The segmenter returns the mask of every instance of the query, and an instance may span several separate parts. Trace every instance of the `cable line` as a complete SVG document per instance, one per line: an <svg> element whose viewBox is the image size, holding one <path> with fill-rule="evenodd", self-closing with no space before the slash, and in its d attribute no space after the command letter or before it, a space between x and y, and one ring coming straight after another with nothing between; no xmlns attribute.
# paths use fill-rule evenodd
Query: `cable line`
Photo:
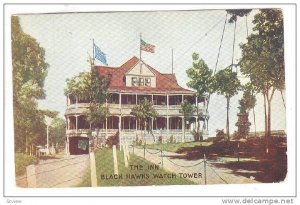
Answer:
<svg viewBox="0 0 300 205"><path fill-rule="evenodd" d="M215 74L217 67L219 59L221 47L222 47L223 38L224 36L225 30L227 19L228 13L226 12L225 20L224 23L223 30L222 34L219 48L216 62L215 66L214 73Z"/></svg>
<svg viewBox="0 0 300 205"><path fill-rule="evenodd" d="M212 31L221 21L222 23L222 19L219 21L208 30L201 38L194 43L186 50L182 53L182 56L187 53L190 49L198 43Z"/></svg>

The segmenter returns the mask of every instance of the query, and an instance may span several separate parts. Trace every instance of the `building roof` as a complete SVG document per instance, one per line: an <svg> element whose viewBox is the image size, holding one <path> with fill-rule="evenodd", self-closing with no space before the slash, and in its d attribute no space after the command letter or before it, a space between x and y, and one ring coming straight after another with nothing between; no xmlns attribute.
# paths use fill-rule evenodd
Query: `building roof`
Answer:
<svg viewBox="0 0 300 205"><path fill-rule="evenodd" d="M137 64L141 60L135 56L129 60L119 67L95 66L101 76L109 77L111 78L108 90L112 92L133 93L168 93L189 94L193 94L194 92L190 90L184 88L178 85L175 74L163 74L159 72L155 69L143 62L144 65L155 74L156 78L156 87L141 87L143 86L126 87L125 80L125 74Z"/></svg>

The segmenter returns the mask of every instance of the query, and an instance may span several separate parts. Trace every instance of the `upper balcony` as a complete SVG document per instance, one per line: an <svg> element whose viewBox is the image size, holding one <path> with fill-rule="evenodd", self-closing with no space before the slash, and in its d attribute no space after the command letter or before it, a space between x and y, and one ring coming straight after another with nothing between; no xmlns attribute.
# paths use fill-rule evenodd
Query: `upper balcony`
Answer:
<svg viewBox="0 0 300 205"><path fill-rule="evenodd" d="M185 99L192 104L198 103L198 109L195 110L194 115L197 115L197 112L200 113L206 114L206 100L204 99L197 100L194 96L190 95L170 95L172 94L164 95L148 95L128 94L124 94L112 93L110 97L107 102L107 107L108 105L111 115L119 115L121 114L126 115L130 115L133 107L140 103L142 100L146 99L152 102L154 107L160 116L164 116L168 115L173 116L183 115L179 111L181 106L180 105ZM87 109L90 105L90 103L68 96L66 115L72 114L81 114L87 111Z"/></svg>

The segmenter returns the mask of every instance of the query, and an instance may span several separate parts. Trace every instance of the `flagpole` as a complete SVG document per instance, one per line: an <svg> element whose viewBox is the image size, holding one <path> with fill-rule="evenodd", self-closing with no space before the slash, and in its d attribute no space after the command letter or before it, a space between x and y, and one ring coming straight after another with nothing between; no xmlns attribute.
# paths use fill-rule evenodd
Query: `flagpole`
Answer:
<svg viewBox="0 0 300 205"><path fill-rule="evenodd" d="M140 51L140 61L142 61L142 55L141 48L141 44L142 34L140 32L140 42L139 43L140 47L139 45Z"/></svg>
<svg viewBox="0 0 300 205"><path fill-rule="evenodd" d="M172 49L172 75L173 73L173 47Z"/></svg>
<svg viewBox="0 0 300 205"><path fill-rule="evenodd" d="M139 41L140 46L139 44L140 50L140 75L142 72L142 57L141 44L142 37L142 33L140 33L140 43Z"/></svg>
<svg viewBox="0 0 300 205"><path fill-rule="evenodd" d="M93 52L93 62L95 60L94 51L95 50L94 47L94 39L92 39L93 46L92 44Z"/></svg>

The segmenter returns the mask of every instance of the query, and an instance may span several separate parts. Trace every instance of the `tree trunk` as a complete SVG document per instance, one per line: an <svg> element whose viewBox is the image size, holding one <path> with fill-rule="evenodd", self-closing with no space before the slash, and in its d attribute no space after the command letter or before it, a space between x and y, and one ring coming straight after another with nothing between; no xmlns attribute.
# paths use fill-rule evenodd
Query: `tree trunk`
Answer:
<svg viewBox="0 0 300 205"><path fill-rule="evenodd" d="M264 105L265 121L265 139L266 147L265 145L266 149L266 153L268 153L268 119L266 103L266 95L267 94L263 93L264 99Z"/></svg>
<svg viewBox="0 0 300 205"><path fill-rule="evenodd" d="M25 135L25 153L28 153L28 138L26 132Z"/></svg>
<svg viewBox="0 0 300 205"><path fill-rule="evenodd" d="M144 122L144 144L146 144L145 133L146 135L146 119Z"/></svg>
<svg viewBox="0 0 300 205"><path fill-rule="evenodd" d="M267 141L268 145L267 143L268 146L268 150L269 148L269 142L271 135L271 99L268 99L268 126L267 139L268 137Z"/></svg>
<svg viewBox="0 0 300 205"><path fill-rule="evenodd" d="M202 132L200 135L200 119L198 118L197 132L198 136L200 139L198 139L202 142L203 141L203 137Z"/></svg>
<svg viewBox="0 0 300 205"><path fill-rule="evenodd" d="M183 135L182 142L185 142L185 134L186 122L185 118L183 118L184 122Z"/></svg>
<svg viewBox="0 0 300 205"><path fill-rule="evenodd" d="M283 96L283 92L282 91L284 90L280 90L281 95L284 107L286 110L286 106L285 101Z"/></svg>
<svg viewBox="0 0 300 205"><path fill-rule="evenodd" d="M255 112L255 108L253 106L253 116L254 124L255 132L255 137L257 134L256 131L257 133L256 128L256 121Z"/></svg>
<svg viewBox="0 0 300 205"><path fill-rule="evenodd" d="M226 131L228 142L230 140L229 129L229 111L230 97L227 97L227 112L226 127Z"/></svg>
<svg viewBox="0 0 300 205"><path fill-rule="evenodd" d="M200 121L199 112L198 103L196 107L197 109L197 114L198 118L197 123L197 139L195 140L198 140L203 141L203 137L201 133L200 135Z"/></svg>

